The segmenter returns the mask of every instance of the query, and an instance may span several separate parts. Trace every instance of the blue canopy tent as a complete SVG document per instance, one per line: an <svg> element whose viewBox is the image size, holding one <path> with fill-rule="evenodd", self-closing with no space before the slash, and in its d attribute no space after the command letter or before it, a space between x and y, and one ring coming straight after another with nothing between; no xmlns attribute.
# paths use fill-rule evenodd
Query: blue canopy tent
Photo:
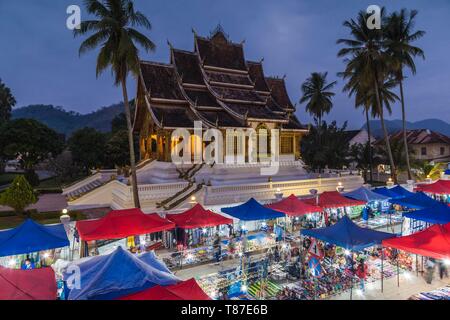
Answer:
<svg viewBox="0 0 450 320"><path fill-rule="evenodd" d="M408 197L414 195L414 193L409 191L403 187L399 185L397 185L389 190L399 195L404 197Z"/></svg>
<svg viewBox="0 0 450 320"><path fill-rule="evenodd" d="M248 221L269 220L278 218L285 217L285 214L281 212L268 208L262 205L253 198L243 204L235 207L222 208L221 211L229 215L242 221Z"/></svg>
<svg viewBox="0 0 450 320"><path fill-rule="evenodd" d="M428 196L425 193L421 192L417 192L419 193L414 193L410 196L398 199L392 199L388 202L412 209L422 209L434 206L440 203L437 201Z"/></svg>
<svg viewBox="0 0 450 320"><path fill-rule="evenodd" d="M378 187L380 188L376 188L372 191L374 192L381 195L385 196L389 198L394 199L402 198L403 196L394 192L390 189L386 187Z"/></svg>
<svg viewBox="0 0 450 320"><path fill-rule="evenodd" d="M446 169L448 170L445 170L444 174L446 175L450 175L450 169Z"/></svg>
<svg viewBox="0 0 450 320"><path fill-rule="evenodd" d="M377 201L385 201L389 199L390 199L390 197L374 192L365 187L361 187L357 189L343 194L344 196L352 199L366 201L366 202Z"/></svg>
<svg viewBox="0 0 450 320"><path fill-rule="evenodd" d="M412 212L404 213L403 216L412 219L422 221L433 224L445 224L450 223L450 208L448 205L441 203L437 203L436 205Z"/></svg>
<svg viewBox="0 0 450 320"><path fill-rule="evenodd" d="M3 231L0 231L0 257L31 253L46 250L64 247L70 245L64 226L63 224L47 225L42 225L37 223L30 219L28 219L16 228Z"/></svg>
<svg viewBox="0 0 450 320"><path fill-rule="evenodd" d="M301 230L301 235L309 236L335 245L353 251L360 251L366 248L376 245L381 244L382 240L394 237L396 236L394 234L377 231L371 229L359 227L349 217L345 216L335 224L329 227L322 228Z"/></svg>
<svg viewBox="0 0 450 320"><path fill-rule="evenodd" d="M113 253L103 256L98 256L77 262L72 263L66 270L63 276L67 282L74 273L69 272L73 266L79 267L81 278L80 280L81 284L80 288L74 288L69 291L68 300L110 300L141 291L157 285L166 286L175 284L180 281L176 276L169 272L162 270L160 260L155 266L155 259L150 256L138 257L119 247Z"/></svg>

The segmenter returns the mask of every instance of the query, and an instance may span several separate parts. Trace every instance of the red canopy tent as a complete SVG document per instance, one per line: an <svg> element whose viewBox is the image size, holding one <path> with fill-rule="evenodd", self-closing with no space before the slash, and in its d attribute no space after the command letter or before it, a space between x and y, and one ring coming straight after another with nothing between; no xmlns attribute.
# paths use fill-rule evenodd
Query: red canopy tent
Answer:
<svg viewBox="0 0 450 320"><path fill-rule="evenodd" d="M109 212L108 214L100 219L94 220L76 221L76 227L81 239L85 241L98 240L108 240L126 238L124 237L153 233L175 228L174 223L163 218L156 214L145 214L139 209L127 209L125 210L117 210Z"/></svg>
<svg viewBox="0 0 450 320"><path fill-rule="evenodd" d="M19 270L0 267L0 300L56 300L57 296L57 289L55 275L52 268L45 268L29 270Z"/></svg>
<svg viewBox="0 0 450 320"><path fill-rule="evenodd" d="M329 209L336 208L356 206L365 205L366 203L365 201L350 199L343 196L337 191L330 192L324 192L319 195L319 200L317 204L315 198L305 199L306 204L317 205L325 209Z"/></svg>
<svg viewBox="0 0 450 320"><path fill-rule="evenodd" d="M162 286L156 286L146 290L133 294L121 298L118 300L212 300L200 287L194 279L189 279L191 280L184 281L174 285L164 287Z"/></svg>
<svg viewBox="0 0 450 320"><path fill-rule="evenodd" d="M420 184L414 189L417 191L421 191L426 193L437 194L450 194L450 180L439 180L435 182L430 184Z"/></svg>
<svg viewBox="0 0 450 320"><path fill-rule="evenodd" d="M382 245L386 247L396 248L397 249L424 256L440 259L450 259L450 223L445 225L434 225L431 227L420 232L407 236L383 240Z"/></svg>
<svg viewBox="0 0 450 320"><path fill-rule="evenodd" d="M301 216L306 214L322 212L324 210L319 206L313 205L305 202L305 201L300 200L293 194L288 197L278 202L267 205L265 206L271 209L282 212L290 216Z"/></svg>
<svg viewBox="0 0 450 320"><path fill-rule="evenodd" d="M232 224L233 220L225 217L221 215L205 209L199 204L197 204L192 208L182 213L178 214L169 214L165 217L177 225L175 226L182 229L190 229L210 227L218 226L219 225Z"/></svg>

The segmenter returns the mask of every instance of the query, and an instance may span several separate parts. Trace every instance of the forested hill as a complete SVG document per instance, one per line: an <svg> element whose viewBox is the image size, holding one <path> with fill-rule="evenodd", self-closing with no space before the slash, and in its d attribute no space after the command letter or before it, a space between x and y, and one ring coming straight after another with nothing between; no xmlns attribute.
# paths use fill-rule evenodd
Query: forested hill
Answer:
<svg viewBox="0 0 450 320"><path fill-rule="evenodd" d="M25 118L30 118L42 122L59 133L65 134L68 138L75 130L85 127L91 127L103 132L107 132L111 130L111 120L117 115L123 112L123 104L121 103L101 108L94 112L87 114L81 114L71 111L66 111L61 107L57 107L50 105L32 105L16 109L12 113L12 119Z"/></svg>
<svg viewBox="0 0 450 320"><path fill-rule="evenodd" d="M450 124L442 120L438 119L426 119L421 121L413 122L407 122L407 129L428 129L434 131L439 132L445 135L450 136ZM393 133L398 131L402 129L402 120L385 120L386 126L389 133ZM381 122L378 120L374 120L369 122L372 130L372 134L377 137L381 137L383 135L381 126ZM364 124L363 128L366 128L366 124Z"/></svg>

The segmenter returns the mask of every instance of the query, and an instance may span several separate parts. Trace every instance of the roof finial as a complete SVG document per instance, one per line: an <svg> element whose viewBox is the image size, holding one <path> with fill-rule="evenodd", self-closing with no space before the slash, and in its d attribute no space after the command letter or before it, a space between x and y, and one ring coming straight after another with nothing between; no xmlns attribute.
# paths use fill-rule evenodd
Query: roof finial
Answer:
<svg viewBox="0 0 450 320"><path fill-rule="evenodd" d="M286 77L286 74L284 74L282 78L284 81Z"/></svg>
<svg viewBox="0 0 450 320"><path fill-rule="evenodd" d="M193 26L191 29L191 30L194 35L197 36L197 33L195 29L194 28Z"/></svg>
<svg viewBox="0 0 450 320"><path fill-rule="evenodd" d="M243 45L245 44L246 40L247 39L243 39L240 44Z"/></svg>
<svg viewBox="0 0 450 320"><path fill-rule="evenodd" d="M171 43L169 39L167 39L167 43L171 50L172 48L173 50L173 45Z"/></svg>
<svg viewBox="0 0 450 320"><path fill-rule="evenodd" d="M220 127L219 126L219 117L217 113L216 118L216 128Z"/></svg>
<svg viewBox="0 0 450 320"><path fill-rule="evenodd" d="M248 119L248 115L249 111L248 109L245 114L245 119L247 120Z"/></svg>
<svg viewBox="0 0 450 320"><path fill-rule="evenodd" d="M260 64L261 63L264 61L264 57L263 56L260 60Z"/></svg>

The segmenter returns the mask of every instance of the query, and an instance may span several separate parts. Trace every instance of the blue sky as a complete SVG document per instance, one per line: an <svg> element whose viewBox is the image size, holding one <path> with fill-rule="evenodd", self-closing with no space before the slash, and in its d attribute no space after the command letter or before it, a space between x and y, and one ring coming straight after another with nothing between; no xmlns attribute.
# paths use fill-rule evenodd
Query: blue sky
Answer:
<svg viewBox="0 0 450 320"><path fill-rule="evenodd" d="M326 119L341 122L348 120L351 128L360 127L364 120L362 113L353 109L354 101L341 92L342 81L335 76L337 72L342 71L343 63L335 56L339 48L335 43L337 38L347 37L347 30L341 26L344 20L355 16L357 12L371 4L385 5L389 12L403 7L420 10L416 27L427 32L426 36L417 43L426 51L426 61L417 61L418 75L406 79L406 99L409 119L414 121L429 118L439 118L450 122L450 72L448 54L450 50L449 28L450 0L392 0L388 1L342 0L257 0L229 0L225 1L207 0L173 0L159 1L135 0L136 7L151 20L154 29L147 35L158 45L155 53L142 55L143 59L169 62L168 39L177 48L192 50L193 44L192 27L201 35L207 35L220 23L235 42L245 40L246 59L258 60L263 58L266 75L285 75L291 99L295 102L300 98L300 85L312 71L328 71L330 80L338 80L333 112ZM67 109L85 113L121 100L121 91L113 86L110 74L106 73L97 80L95 74L95 52L79 57L78 50L81 39L74 39L71 32L66 28L66 7L71 4L82 4L82 0L0 0L0 37L2 44L0 51L0 76L13 91L18 101L18 106L43 103L63 106ZM298 106L298 115L303 122L311 121L303 106ZM398 104L391 118L401 118ZM134 95L134 82L130 81L130 95Z"/></svg>

